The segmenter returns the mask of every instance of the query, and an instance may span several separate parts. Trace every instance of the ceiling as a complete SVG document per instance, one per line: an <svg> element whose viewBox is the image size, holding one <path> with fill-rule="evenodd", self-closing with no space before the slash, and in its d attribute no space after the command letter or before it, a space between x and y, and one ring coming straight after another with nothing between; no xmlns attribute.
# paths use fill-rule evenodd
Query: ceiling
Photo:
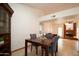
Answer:
<svg viewBox="0 0 79 59"><path fill-rule="evenodd" d="M45 15L48 14L57 12L62 11L68 9L74 8L75 7L79 7L79 3L27 3L26 5L30 6L31 7L39 9L44 12Z"/></svg>

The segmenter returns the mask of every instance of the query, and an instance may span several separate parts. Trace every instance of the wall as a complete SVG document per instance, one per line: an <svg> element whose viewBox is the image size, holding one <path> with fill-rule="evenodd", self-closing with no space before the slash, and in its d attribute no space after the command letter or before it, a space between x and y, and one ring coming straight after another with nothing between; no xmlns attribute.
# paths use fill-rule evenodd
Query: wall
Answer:
<svg viewBox="0 0 79 59"><path fill-rule="evenodd" d="M48 33L57 34L57 25L55 21L54 20L52 21L46 21L41 23L42 27L42 30L45 32L43 33Z"/></svg>
<svg viewBox="0 0 79 59"><path fill-rule="evenodd" d="M25 5L26 4L9 4L13 10L14 12L13 16L12 14L11 25L11 49L12 51L23 47L25 46L25 38L29 38L29 35L30 33L34 33L38 34L39 32L39 23L38 19L42 14L41 15L42 12L36 9L34 9Z"/></svg>
<svg viewBox="0 0 79 59"><path fill-rule="evenodd" d="M41 17L39 19L40 21L44 21L53 19L53 15L56 15L55 19L56 18L57 19L68 16L72 15L76 15L79 14L79 7L75 7L77 8L74 8L62 11L54 13L49 14Z"/></svg>

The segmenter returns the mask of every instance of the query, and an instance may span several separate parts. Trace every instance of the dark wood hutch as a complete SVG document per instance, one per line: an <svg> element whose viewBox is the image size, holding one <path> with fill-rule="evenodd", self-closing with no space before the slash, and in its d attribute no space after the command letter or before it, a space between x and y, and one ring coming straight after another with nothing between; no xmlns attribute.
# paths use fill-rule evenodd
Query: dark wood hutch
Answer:
<svg viewBox="0 0 79 59"><path fill-rule="evenodd" d="M76 36L76 23L73 23L73 29L66 30L66 25L64 23L64 38L75 38Z"/></svg>
<svg viewBox="0 0 79 59"><path fill-rule="evenodd" d="M13 13L13 11L10 6L6 3L0 3L0 39L3 38L3 42L4 43L0 44L0 56L3 56L6 55L4 56L11 55L11 17Z"/></svg>

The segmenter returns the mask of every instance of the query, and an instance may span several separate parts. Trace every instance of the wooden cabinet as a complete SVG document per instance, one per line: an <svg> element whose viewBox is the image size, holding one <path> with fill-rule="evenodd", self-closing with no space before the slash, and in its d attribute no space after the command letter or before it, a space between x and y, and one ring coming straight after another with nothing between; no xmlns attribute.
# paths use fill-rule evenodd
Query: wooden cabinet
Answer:
<svg viewBox="0 0 79 59"><path fill-rule="evenodd" d="M76 23L73 23L73 27L72 25L73 29L71 29L67 30L66 27L67 27L64 23L64 38L75 38L76 36Z"/></svg>
<svg viewBox="0 0 79 59"><path fill-rule="evenodd" d="M0 51L0 55L11 55L11 17L13 13L13 11L8 4L4 3L0 3L0 39L4 39L1 41L0 42ZM2 43L1 44L2 41L4 42Z"/></svg>

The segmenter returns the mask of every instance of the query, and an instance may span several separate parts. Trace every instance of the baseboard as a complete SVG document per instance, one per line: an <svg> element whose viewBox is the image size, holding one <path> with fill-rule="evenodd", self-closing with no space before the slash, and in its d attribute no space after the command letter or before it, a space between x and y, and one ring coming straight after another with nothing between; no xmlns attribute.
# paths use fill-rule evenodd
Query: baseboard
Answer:
<svg viewBox="0 0 79 59"><path fill-rule="evenodd" d="M13 51L10 52L13 53L20 50L25 48L26 47L22 47ZM30 44L28 47L31 46Z"/></svg>
<svg viewBox="0 0 79 59"><path fill-rule="evenodd" d="M20 50L26 48L24 47L17 49L13 51L10 52L13 53Z"/></svg>

